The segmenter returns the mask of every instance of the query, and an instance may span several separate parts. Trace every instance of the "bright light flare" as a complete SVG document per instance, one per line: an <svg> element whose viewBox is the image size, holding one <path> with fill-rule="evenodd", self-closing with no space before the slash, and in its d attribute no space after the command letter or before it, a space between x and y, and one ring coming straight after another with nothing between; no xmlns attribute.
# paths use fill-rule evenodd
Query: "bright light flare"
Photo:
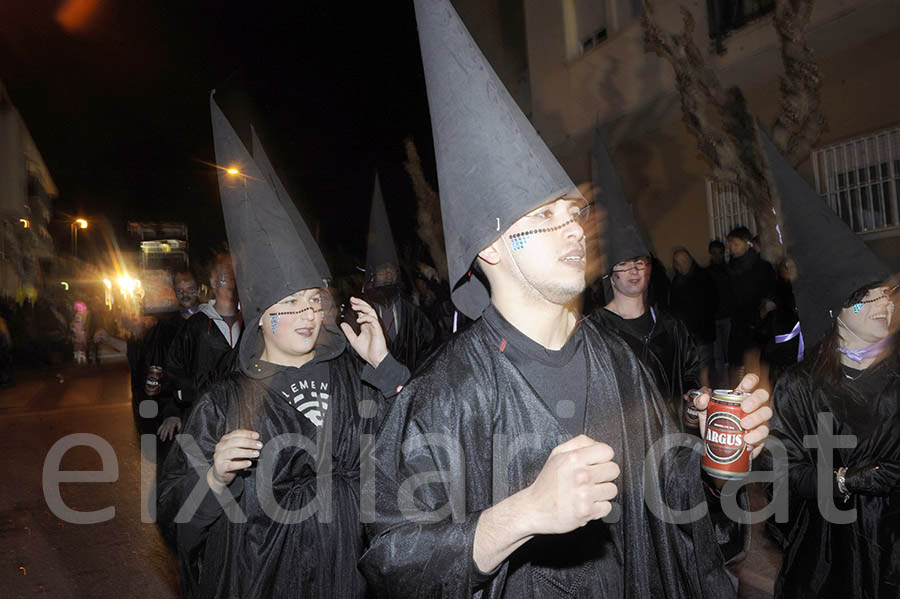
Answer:
<svg viewBox="0 0 900 599"><path fill-rule="evenodd" d="M68 291L69 289L69 283L65 281L61 281L60 284L64 287L65 291Z"/></svg>
<svg viewBox="0 0 900 599"><path fill-rule="evenodd" d="M19 221L24 226L22 227L26 229L30 227L30 222L29 220L24 218L20 218Z"/></svg>
<svg viewBox="0 0 900 599"><path fill-rule="evenodd" d="M137 290L141 288L141 284L140 280L134 279L127 275L118 277L117 282L121 292L124 295L134 294Z"/></svg>
<svg viewBox="0 0 900 599"><path fill-rule="evenodd" d="M103 282L107 289L110 290L112 289L112 284L110 280L108 279L104 279Z"/></svg>
<svg viewBox="0 0 900 599"><path fill-rule="evenodd" d="M81 218L79 218L74 221L74 222L79 228L84 229L88 228L88 223L85 219Z"/></svg>
<svg viewBox="0 0 900 599"><path fill-rule="evenodd" d="M239 175L240 173L240 171L236 168L231 167L233 168L227 168L226 172L231 175Z"/></svg>

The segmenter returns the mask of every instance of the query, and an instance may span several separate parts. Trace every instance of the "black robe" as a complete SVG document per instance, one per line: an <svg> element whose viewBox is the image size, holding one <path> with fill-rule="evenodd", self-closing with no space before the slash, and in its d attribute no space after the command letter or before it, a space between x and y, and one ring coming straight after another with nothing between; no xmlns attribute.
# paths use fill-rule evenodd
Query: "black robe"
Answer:
<svg viewBox="0 0 900 599"><path fill-rule="evenodd" d="M384 325L386 311L390 310L396 327L392 335L385 334L389 351L396 360L407 367L410 371L414 371L431 353L435 347L436 337L435 327L425 314L400 292L390 293L386 296L380 293L378 287L367 292L365 300L372 302Z"/></svg>
<svg viewBox="0 0 900 599"><path fill-rule="evenodd" d="M760 331L760 310L763 299L774 297L775 273L772 265L763 259L754 250L750 249L741 257L732 257L728 264L728 272L733 294L732 326L729 337L729 363L735 367L743 364L745 352L749 349L765 345L764 332Z"/></svg>
<svg viewBox="0 0 900 599"><path fill-rule="evenodd" d="M666 524L649 513L644 500L655 496L676 510L696 505L707 499L700 475L700 456L685 448L667 452L658 473L659 486L644 483L643 466L649 447L664 434L678 430L644 369L623 341L585 321L583 327L589 398L604 395L621 401L618 413L600 413L599 402L587 402L585 433L598 441L615 437L622 450L615 458L623 471L617 483L622 516L619 524L594 523L567 534L536 537L512 554L491 577L478 572L472 557L475 528L482 511L533 482L553 448L567 437L558 420L500 348L504 340L481 318L446 343L396 399L379 432L373 452L377 516L367 527L370 544L359 565L379 597L470 597L523 597L560 596L560 591L601 594L605 578L597 563L607 566L621 548L621 578L627 597L672 597L721 599L736 596L736 583L725 567L725 558L717 545L716 533L730 540L743 533L736 526L715 531L710 518L683 525ZM398 496L420 511L434 511L448 504L450 495L456 497L452 516L423 524L401 515ZM401 485L415 475L426 480L412 490ZM431 445L415 446L425 432L433 434ZM609 526L621 527L621 535L610 534ZM612 540L618 536L624 541L620 549ZM521 445L506 453L511 442ZM445 448L434 447L443 440Z"/></svg>
<svg viewBox="0 0 900 599"><path fill-rule="evenodd" d="M161 317L155 326L146 334L144 342L143 360L143 384L152 365L162 369L162 373L159 379L159 392L155 398L159 405L158 423L170 416L182 416L181 406L176 400L175 393L177 389L174 378L167 375L165 368L167 358L170 348L187 321L179 312Z"/></svg>
<svg viewBox="0 0 900 599"><path fill-rule="evenodd" d="M629 346L652 375L662 396L666 399L673 416L680 420L683 407L683 395L690 390L699 388L702 365L696 345L684 322L663 310L654 307L656 321L649 335L644 338L637 337L623 325L623 318L602 307L591 314L591 318L603 326L608 327L621 337Z"/></svg>
<svg viewBox="0 0 900 599"><path fill-rule="evenodd" d="M846 505L840 498L833 501L839 510L857 509L857 520L850 524L833 524L826 521L817 507L816 473L817 451L803 446L804 436L817 434L817 414L829 411L834 417L834 435L858 435L856 448L841 448L834 451L833 467L861 465L871 459L900 460L900 360L895 356L867 370L856 381L844 380L840 386L815 387L809 373L809 359L786 371L779 380L773 392L774 416L770 423L772 437L781 440L788 450L790 506L789 522L777 529L785 552L783 564L776 583L775 597L802 599L815 597L896 599L900 593L900 486L895 486L892 494L881 496L854 494Z"/></svg>
<svg viewBox="0 0 900 599"><path fill-rule="evenodd" d="M332 495L330 522L320 522L321 503L316 514L298 523L279 523L264 512L257 486L257 473L262 460L240 473L222 495L231 494L247 519L245 523L232 522L205 483L205 477L199 482L206 490L205 499L190 522L177 524L177 546L187 596L200 598L365 597L365 581L355 565L364 545L360 514L360 456L368 434L373 433L385 411L387 399L408 377L408 371L389 357L377 371L366 366L363 373L383 391L361 381L362 362L353 353L342 350L323 355L318 348L316 359L300 368L277 367L261 361L259 370L244 368L214 386L196 402L182 433L194 438L210 466L216 445L224 433L240 428L255 430L263 443L285 433L298 433L317 444L315 455L296 445L284 446L275 461L271 477L274 496L284 510L298 510L312 502L321 502L319 490L325 477L331 481ZM182 448L169 452L158 498L160 521L172 521L199 479ZM305 379L313 372L328 380L326 390L303 388L304 399L284 398L279 382ZM316 465L331 453L331 474L317 475ZM320 428L313 423L324 411L324 421ZM304 408L306 401L328 404Z"/></svg>
<svg viewBox="0 0 900 599"><path fill-rule="evenodd" d="M200 395L212 384L229 375L234 368L237 354L238 342L232 347L222 334L215 322L202 312L198 312L189 318L170 346L165 365L167 376L172 378L176 389L181 392L180 400L182 407L189 408Z"/></svg>
<svg viewBox="0 0 900 599"><path fill-rule="evenodd" d="M683 321L696 341L701 344L713 344L716 336L715 325L715 317L718 307L718 294L715 282L708 272L693 260L691 268L687 275L675 274L671 282L669 307L673 315Z"/></svg>

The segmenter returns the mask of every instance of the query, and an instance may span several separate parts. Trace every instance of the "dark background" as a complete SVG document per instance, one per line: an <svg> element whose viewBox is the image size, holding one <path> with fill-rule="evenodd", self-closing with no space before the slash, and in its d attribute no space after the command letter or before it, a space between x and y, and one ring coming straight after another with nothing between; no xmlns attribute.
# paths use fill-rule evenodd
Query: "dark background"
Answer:
<svg viewBox="0 0 900 599"><path fill-rule="evenodd" d="M426 173L434 180L432 139L412 1L355 2L296 0L292 2L236 2L205 0L68 0L75 8L86 7L87 18L77 25L63 18L66 0L15 0L0 2L0 76L25 121L60 191L55 210L97 222L105 216L121 241L127 241L124 224L129 220L182 220L189 226L192 258L203 262L225 237L214 169L203 162L214 163L208 101L210 90L249 148L249 125L252 120L277 170L312 230L320 230L320 243L337 273L362 262L374 173L378 169L398 245L415 246L415 200L404 166L404 137L413 136L423 160ZM60 252L69 241L67 224L62 219L53 231ZM79 234L79 244L98 244L96 228Z"/></svg>

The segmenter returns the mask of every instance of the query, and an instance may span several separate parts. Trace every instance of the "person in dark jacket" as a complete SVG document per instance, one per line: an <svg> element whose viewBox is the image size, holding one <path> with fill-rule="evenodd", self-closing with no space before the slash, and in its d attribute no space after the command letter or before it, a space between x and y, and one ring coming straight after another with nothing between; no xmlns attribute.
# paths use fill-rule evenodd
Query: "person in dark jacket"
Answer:
<svg viewBox="0 0 900 599"><path fill-rule="evenodd" d="M710 374L714 368L713 352L716 333L715 326L715 315L718 308L718 293L715 282L706 270L698 265L688 250L684 248L677 248L673 253L673 269L675 273L671 282L669 307L672 314L684 322L696 344L702 367Z"/></svg>
<svg viewBox="0 0 900 599"><path fill-rule="evenodd" d="M372 452L376 509L367 529L370 542L359 564L378 597L535 597L737 597L713 524L708 516L678 526L654 517L647 505L694 506L707 500L696 454L682 447L665 453L659 468L644 469L650 446L677 427L644 369L622 339L580 315L579 298L586 285L586 202L484 59L448 0L416 0L415 7L433 124L449 272L455 306L475 321L440 348L394 401L380 429ZM767 396L762 390L745 401L750 444L763 442L768 408L756 409ZM617 496L616 516L603 520L611 511Z"/></svg>
<svg viewBox="0 0 900 599"><path fill-rule="evenodd" d="M179 401L176 395L175 378L167 375L165 367L170 348L189 318L200 310L198 299L199 287L196 276L189 269L173 273L173 289L178 307L177 312L161 317L145 337L143 356L144 396L158 403L158 413L155 419L156 427L155 431L160 441L159 460L163 460L170 443L182 427L184 418L184 403Z"/></svg>
<svg viewBox="0 0 900 599"><path fill-rule="evenodd" d="M210 274L210 285L215 299L200 305L196 312L188 318L171 344L165 360L165 373L173 380L180 409L189 411L192 404L208 386L227 375L233 369L235 354L234 350L238 344L243 326L233 265L230 255L220 254L214 259Z"/></svg>
<svg viewBox="0 0 900 599"><path fill-rule="evenodd" d="M344 323L340 331L325 319L324 282L329 273L320 271L311 256L318 251L303 242L273 186L266 181L265 168L255 162L211 98L217 162L241 165L239 175L220 172L220 189L230 247L233 253L247 327L241 338L235 371L209 388L196 402L177 445L167 458L158 499L160 519L175 521L178 552L186 595L203 599L224 598L366 597L366 582L355 566L364 546L360 507L363 452L387 407L387 400L407 381L408 370L390 357L374 309L354 297L350 305L358 315L359 335ZM271 243L259 243L260 235Z"/></svg>
<svg viewBox="0 0 900 599"><path fill-rule="evenodd" d="M729 233L727 239L730 256L728 267L729 277L733 294L733 304L732 323L729 340L729 363L733 371L732 380L739 380L744 372L758 370L758 360L762 336L760 328L761 321L774 306L772 299L774 295L775 276L774 269L753 248L751 241L752 235L746 227L738 226Z"/></svg>
<svg viewBox="0 0 900 599"><path fill-rule="evenodd" d="M714 387L723 388L728 386L729 371L728 354L729 341L731 326L731 317L733 313L733 292L725 258L725 245L717 238L708 243L709 261L707 272L715 283L717 298L715 317L714 370L710 377Z"/></svg>

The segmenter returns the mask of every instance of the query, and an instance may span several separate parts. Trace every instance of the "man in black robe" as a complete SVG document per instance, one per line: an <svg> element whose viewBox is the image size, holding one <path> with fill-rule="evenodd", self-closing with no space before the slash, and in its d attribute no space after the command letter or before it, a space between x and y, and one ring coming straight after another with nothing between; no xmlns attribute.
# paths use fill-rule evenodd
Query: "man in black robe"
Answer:
<svg viewBox="0 0 900 599"><path fill-rule="evenodd" d="M363 297L377 310L392 356L412 371L434 350L436 336L435 328L425 313L413 303L406 292L401 273L400 263L382 193L379 178L376 173L370 218L366 260L367 264L366 273L367 277Z"/></svg>
<svg viewBox="0 0 900 599"><path fill-rule="evenodd" d="M745 227L739 226L729 232L727 239L730 256L728 267L729 278L733 295L732 323L729 338L729 364L735 371L734 379L750 369L758 368L759 351L762 344L760 324L765 316L775 306L771 301L774 295L775 273L771 265L766 261L753 249L751 232Z"/></svg>
<svg viewBox="0 0 900 599"><path fill-rule="evenodd" d="M685 393L705 387L708 391L707 372L703 367L697 347L684 322L659 307L649 305L647 294L651 264L647 256L638 256L615 264L610 274L613 300L590 316L598 322L616 332L631 348L651 374L662 396L667 399L670 410L675 418L681 418Z"/></svg>
<svg viewBox="0 0 900 599"><path fill-rule="evenodd" d="M210 285L214 298L207 303L201 304L198 311L189 318L171 344L166 358L165 369L167 375L173 379L180 408L189 411L192 404L208 386L227 375L232 370L235 356L234 349L239 341L243 325L240 311L233 264L230 255L220 254L214 259L210 273Z"/></svg>
<svg viewBox="0 0 900 599"><path fill-rule="evenodd" d="M604 186L599 201L607 213L606 256L611 268L606 278L610 284L611 298L605 306L596 310L590 315L597 323L614 331L627 343L651 374L661 394L667 401L673 416L681 420L685 402L684 396L688 391L708 386L705 372L696 345L685 324L658 305L653 304L649 297L649 289L652 285L653 264L648 250L634 218L632 207L626 196L606 147L595 129L593 156L594 178L595 184Z"/></svg>
<svg viewBox="0 0 900 599"><path fill-rule="evenodd" d="M359 564L377 593L386 597L540 597L544 596L735 597L736 590L708 517L674 526L650 514L664 502L677 509L706 504L698 456L685 448L667 452L645 478L644 463L652 444L677 428L642 366L620 339L579 318L575 304L585 285L584 200L497 78L446 0L415 1L436 147L443 218L454 304L476 322L447 342L396 399L376 439L373 457L375 508L369 528L370 545ZM750 412L744 419L750 443L761 443L766 436L765 392L758 392L744 402ZM697 402L705 410L707 397Z"/></svg>

